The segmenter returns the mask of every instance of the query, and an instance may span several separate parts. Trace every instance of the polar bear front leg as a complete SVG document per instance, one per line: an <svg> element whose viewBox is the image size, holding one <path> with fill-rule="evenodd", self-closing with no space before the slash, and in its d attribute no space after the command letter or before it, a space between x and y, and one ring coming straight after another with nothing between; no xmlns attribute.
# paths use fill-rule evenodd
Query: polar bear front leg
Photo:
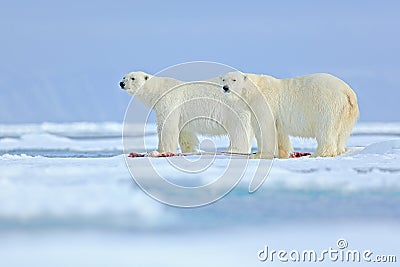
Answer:
<svg viewBox="0 0 400 267"><path fill-rule="evenodd" d="M163 153L168 152L177 153L178 142L179 136L179 129L178 125L179 121L179 116L168 114L171 116L166 117L157 115L157 119L156 117L157 122L158 142L158 152Z"/></svg>
<svg viewBox="0 0 400 267"><path fill-rule="evenodd" d="M290 135L279 133L279 129L278 131L278 144L279 158L289 158L289 157L293 151L293 149L289 136Z"/></svg>
<svg viewBox="0 0 400 267"><path fill-rule="evenodd" d="M272 159L275 157L276 143L276 131L275 125L272 118L266 118L261 121L253 120L252 123L257 143L258 149L257 153L251 156L250 158L255 159Z"/></svg>
<svg viewBox="0 0 400 267"><path fill-rule="evenodd" d="M255 99L249 104L252 108L251 121L251 125L255 135L257 143L258 150L256 154L253 155L249 158L260 159L272 159L276 156L277 148L277 130L274 117L264 97L262 95L254 98Z"/></svg>
<svg viewBox="0 0 400 267"><path fill-rule="evenodd" d="M229 146L227 150L228 153L251 153L252 140L254 136L251 125L251 114L249 110L242 110L239 106L237 111L233 110L226 112L225 116L224 127L227 132L228 137L230 142Z"/></svg>
<svg viewBox="0 0 400 267"><path fill-rule="evenodd" d="M270 142L276 138L273 136L266 136L256 132L256 137L258 149L257 153L250 156L251 159L273 159L275 156L275 143L274 141Z"/></svg>
<svg viewBox="0 0 400 267"><path fill-rule="evenodd" d="M185 131L181 131L179 135L179 144L183 153L194 152L196 152L198 149L199 145L199 141L195 133L193 132Z"/></svg>
<svg viewBox="0 0 400 267"><path fill-rule="evenodd" d="M251 144L249 135L244 132L245 133L238 134L236 133L229 135L230 139L230 144L226 152L231 153L249 153L251 149Z"/></svg>
<svg viewBox="0 0 400 267"><path fill-rule="evenodd" d="M235 120L231 120L225 126L229 138L230 144L226 152L231 153L250 153L253 135L251 129L251 124L250 120L246 121L245 119L240 119L240 121Z"/></svg>

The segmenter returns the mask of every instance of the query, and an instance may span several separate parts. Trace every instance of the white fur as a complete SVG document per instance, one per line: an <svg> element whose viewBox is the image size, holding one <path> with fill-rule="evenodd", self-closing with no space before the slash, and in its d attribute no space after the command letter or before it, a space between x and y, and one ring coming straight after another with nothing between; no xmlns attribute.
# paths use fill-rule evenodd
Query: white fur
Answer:
<svg viewBox="0 0 400 267"><path fill-rule="evenodd" d="M225 96L221 89L220 78L215 78L204 82L186 83L171 78L154 76L141 72L132 72L123 77L124 88L127 92L133 95L140 101L155 111L156 115L157 126L159 142L158 147L158 152L176 152L179 144L181 148L182 152L188 152L197 151L199 144L196 134L213 135L229 135L230 139L230 143L229 152L248 153L251 151L251 142L254 136L250 123L250 112L245 104L235 101L234 106L230 99Z"/></svg>
<svg viewBox="0 0 400 267"><path fill-rule="evenodd" d="M243 74L239 72L231 72L222 77L224 85L247 100L250 106L255 106L255 96L258 90L264 95L272 111L278 136L279 158L287 158L293 151L289 136L309 137L317 139L318 147L312 156L317 157L336 156L345 153L345 145L359 115L357 98L353 90L344 82L338 78L328 74L321 73L286 79L277 79L271 76L251 74ZM228 94L232 100L237 99L233 94ZM252 89L253 83L258 89Z"/></svg>

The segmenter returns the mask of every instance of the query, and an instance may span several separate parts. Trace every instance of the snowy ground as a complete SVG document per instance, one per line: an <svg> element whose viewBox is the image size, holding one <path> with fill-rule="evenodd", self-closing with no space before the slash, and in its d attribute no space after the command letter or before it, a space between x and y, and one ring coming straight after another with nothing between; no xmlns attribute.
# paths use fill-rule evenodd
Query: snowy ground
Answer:
<svg viewBox="0 0 400 267"><path fill-rule="evenodd" d="M275 160L267 180L255 194L248 194L248 187L251 177L246 174L236 188L224 198L208 206L192 209L174 208L155 201L139 189L130 176L122 154L121 125L117 123L91 123L57 124L46 123L27 125L0 125L0 252L1 266L253 266L271 264L257 260L257 252L267 245L274 250L311 249L318 251L336 247L337 239L347 239L349 249L372 250L375 255L397 255L397 265L400 260L400 171L400 124L358 124L348 143L358 152L335 158L308 158ZM166 173L173 182L187 184L205 184L214 178L212 174L223 170L229 159L218 155L209 171L186 180L186 174L179 175L170 170L170 161L164 158L151 159L152 164ZM296 151L312 151L316 145L313 141L294 138L293 143ZM135 168L144 168L145 158L129 159ZM155 149L156 137L151 131L146 141ZM354 265L354 263L324 261L325 265ZM218 150L223 150L228 140L217 139ZM368 263L368 266L396 266L396 263ZM248 170L254 169L258 161L249 161ZM244 159L234 159L234 168ZM141 128L137 131L133 136L140 136ZM310 263L294 264L309 267ZM149 172L148 181L153 180ZM274 261L274 265L285 264ZM184 163L185 159L175 159Z"/></svg>

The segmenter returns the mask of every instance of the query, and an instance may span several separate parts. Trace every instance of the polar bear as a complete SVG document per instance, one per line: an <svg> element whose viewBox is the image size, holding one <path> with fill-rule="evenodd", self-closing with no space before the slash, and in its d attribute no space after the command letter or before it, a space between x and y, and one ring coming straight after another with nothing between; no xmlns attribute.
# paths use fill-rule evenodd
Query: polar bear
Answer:
<svg viewBox="0 0 400 267"><path fill-rule="evenodd" d="M255 91L260 91L266 99L274 117L278 140L278 152L280 158L288 158L293 150L290 140L288 135L309 138L316 138L318 146L312 157L332 157L345 153L345 145L359 116L359 112L356 94L345 82L329 74L319 73L293 78L279 79L266 75L250 74L243 74L239 72L231 72L222 77L223 91L228 93L232 90L247 101L253 107ZM231 99L239 99L233 94L229 94ZM257 88L252 88L253 83Z"/></svg>
<svg viewBox="0 0 400 267"><path fill-rule="evenodd" d="M223 135L228 135L230 140L230 145L227 152L238 153L250 153L254 136L252 130L249 112L246 105L239 103L232 104L221 90L221 85L219 77L204 81L187 83L171 78L154 76L140 71L128 73L120 83L120 87L132 95L148 107L154 110L156 114L157 129L158 135L158 152L171 152L176 153L179 145L182 152L192 152L197 150L199 145L197 134L210 135L214 136Z"/></svg>

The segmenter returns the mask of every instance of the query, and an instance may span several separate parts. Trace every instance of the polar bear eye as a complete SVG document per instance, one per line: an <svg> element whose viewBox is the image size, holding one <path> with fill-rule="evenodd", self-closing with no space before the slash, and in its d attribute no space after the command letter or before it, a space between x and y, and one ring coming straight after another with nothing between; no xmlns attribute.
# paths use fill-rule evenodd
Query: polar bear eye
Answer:
<svg viewBox="0 0 400 267"><path fill-rule="evenodd" d="M225 79L222 79L223 82L225 82Z"/></svg>
<svg viewBox="0 0 400 267"><path fill-rule="evenodd" d="M132 77L131 80L134 81L136 79Z"/></svg>
<svg viewBox="0 0 400 267"><path fill-rule="evenodd" d="M148 80L148 76L145 76L145 80Z"/></svg>
<svg viewBox="0 0 400 267"><path fill-rule="evenodd" d="M236 82L236 79L231 80L234 82Z"/></svg>

